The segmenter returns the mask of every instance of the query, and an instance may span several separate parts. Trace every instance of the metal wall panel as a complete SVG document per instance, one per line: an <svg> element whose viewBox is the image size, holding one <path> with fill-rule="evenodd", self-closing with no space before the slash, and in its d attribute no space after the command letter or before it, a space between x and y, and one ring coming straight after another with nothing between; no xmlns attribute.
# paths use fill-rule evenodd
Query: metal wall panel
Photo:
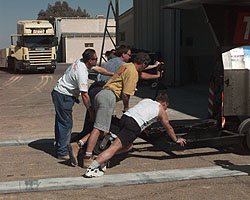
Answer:
<svg viewBox="0 0 250 200"><path fill-rule="evenodd" d="M250 71L246 69L241 69L237 70L235 69L231 70L227 69L228 70L224 70L224 115L227 116L232 116L241 115L250 116Z"/></svg>
<svg viewBox="0 0 250 200"><path fill-rule="evenodd" d="M180 34L179 28L180 22L179 11L173 10L164 10L160 7L174 1L168 0L134 0L134 36L135 40L134 43L136 48L148 50L150 52L160 52L162 57L162 61L166 63L167 68L163 78L164 79L163 84L166 85L178 85L180 82L180 54L179 50L180 46L179 34Z"/></svg>

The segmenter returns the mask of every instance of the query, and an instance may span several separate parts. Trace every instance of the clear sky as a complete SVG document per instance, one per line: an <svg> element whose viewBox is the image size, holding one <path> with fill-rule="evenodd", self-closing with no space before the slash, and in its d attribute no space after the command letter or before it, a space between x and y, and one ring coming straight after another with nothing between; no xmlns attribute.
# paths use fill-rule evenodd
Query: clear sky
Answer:
<svg viewBox="0 0 250 200"><path fill-rule="evenodd" d="M16 24L18 20L37 19L37 15L41 9L46 10L48 6L48 2L51 6L58 0L0 0L0 49L10 47L10 34L16 34ZM79 5L83 11L85 8L92 18L98 15L104 15L106 18L108 6L110 0L64 0L70 4L68 5L76 10ZM119 12L120 14L124 12L133 6L133 0L119 0ZM113 17L112 11L109 17ZM115 7L115 1L113 0L113 4ZM60 1L63 2L63 0Z"/></svg>

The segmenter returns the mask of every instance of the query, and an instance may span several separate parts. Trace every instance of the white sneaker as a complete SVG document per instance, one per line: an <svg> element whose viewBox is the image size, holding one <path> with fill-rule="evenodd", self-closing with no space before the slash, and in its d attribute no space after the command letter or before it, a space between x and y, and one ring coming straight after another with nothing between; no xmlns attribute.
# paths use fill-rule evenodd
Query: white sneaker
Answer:
<svg viewBox="0 0 250 200"><path fill-rule="evenodd" d="M108 162L105 162L99 166L99 169L104 172L107 170L107 166Z"/></svg>
<svg viewBox="0 0 250 200"><path fill-rule="evenodd" d="M101 172L99 168L94 168L88 167L84 175L86 175L84 176L90 178L94 177L98 177L104 175L104 173L102 170Z"/></svg>
<svg viewBox="0 0 250 200"><path fill-rule="evenodd" d="M110 134L113 140L117 138L117 135L116 135L110 131Z"/></svg>

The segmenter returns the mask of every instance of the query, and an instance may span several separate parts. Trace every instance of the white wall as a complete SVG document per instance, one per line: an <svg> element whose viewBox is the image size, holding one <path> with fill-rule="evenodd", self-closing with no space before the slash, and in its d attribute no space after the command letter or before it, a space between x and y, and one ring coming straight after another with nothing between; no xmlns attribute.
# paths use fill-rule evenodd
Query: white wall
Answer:
<svg viewBox="0 0 250 200"><path fill-rule="evenodd" d="M98 65L99 63L100 56L101 54L101 50L103 39L102 37L85 37L87 38L81 37L77 37L73 38L65 38L65 43L66 59L66 63L71 63L80 58L85 49L90 48L95 49L97 54L98 60ZM104 53L108 50L110 50L114 48L114 47L110 39L108 38L105 39L105 44ZM92 47L85 47L85 43L92 43L95 45ZM115 40L115 38L112 39Z"/></svg>
<svg viewBox="0 0 250 200"><path fill-rule="evenodd" d="M92 48L96 50L98 58L98 64L101 53L101 49L103 40L103 36L105 27L106 19L88 18L57 18L56 21L57 37L59 38L60 44L58 55L61 55L60 60L67 63L73 63L76 59L80 58L83 52L87 48ZM114 47L110 39L106 34L104 49L103 53L114 48ZM108 19L108 26L115 26L115 19ZM109 27L108 30L111 35L115 35L115 27ZM94 43L94 47L85 47L85 43ZM115 42L115 37L112 37L113 41Z"/></svg>
<svg viewBox="0 0 250 200"><path fill-rule="evenodd" d="M66 19L62 18L61 23L61 32L64 33L103 33L104 31L104 30L106 19L94 19L96 18L90 19L79 18L73 19ZM115 26L115 20L113 19L109 19L108 21L108 25L113 26ZM109 28L109 32L114 33L115 33L115 28Z"/></svg>

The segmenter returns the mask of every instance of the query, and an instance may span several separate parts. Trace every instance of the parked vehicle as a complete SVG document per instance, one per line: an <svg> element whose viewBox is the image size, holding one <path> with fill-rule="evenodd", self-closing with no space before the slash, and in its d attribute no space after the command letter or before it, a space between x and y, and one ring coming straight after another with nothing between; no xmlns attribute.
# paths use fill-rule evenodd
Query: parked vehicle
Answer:
<svg viewBox="0 0 250 200"><path fill-rule="evenodd" d="M53 74L56 67L56 54L57 38L55 37L54 30L52 25L49 21L45 20L20 20L17 24L17 34L11 34L11 45L7 54L8 68L12 69L16 72L31 71L40 71L38 70L48 71Z"/></svg>

